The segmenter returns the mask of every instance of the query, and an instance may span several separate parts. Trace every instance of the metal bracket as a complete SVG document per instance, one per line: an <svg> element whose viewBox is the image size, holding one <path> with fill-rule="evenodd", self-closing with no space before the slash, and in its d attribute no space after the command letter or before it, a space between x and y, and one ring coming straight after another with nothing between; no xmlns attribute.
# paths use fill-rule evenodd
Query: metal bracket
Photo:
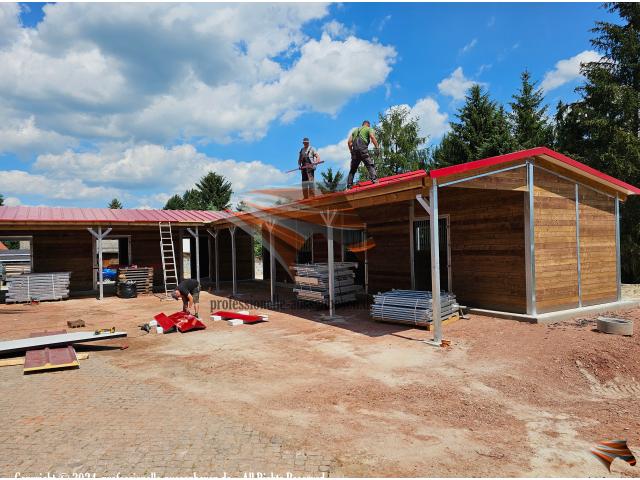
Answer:
<svg viewBox="0 0 640 480"><path fill-rule="evenodd" d="M432 214L432 209L430 203L420 194L416 194L416 198L420 204L423 208L428 214L430 217Z"/></svg>
<svg viewBox="0 0 640 480"><path fill-rule="evenodd" d="M93 236L98 240L101 240L108 236L108 235L112 230L112 228L109 228L100 235L100 234L95 232L92 228L88 227L87 228L87 229L91 234Z"/></svg>

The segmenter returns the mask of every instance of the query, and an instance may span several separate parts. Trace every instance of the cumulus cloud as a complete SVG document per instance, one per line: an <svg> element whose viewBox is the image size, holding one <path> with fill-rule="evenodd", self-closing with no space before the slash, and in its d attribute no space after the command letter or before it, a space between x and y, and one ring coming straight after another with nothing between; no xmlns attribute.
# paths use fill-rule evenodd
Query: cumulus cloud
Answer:
<svg viewBox="0 0 640 480"><path fill-rule="evenodd" d="M18 206L22 204L19 198L15 197L8 197L4 199L4 205L7 206Z"/></svg>
<svg viewBox="0 0 640 480"><path fill-rule="evenodd" d="M115 189L101 186L93 187L89 186L79 179L51 179L44 175L34 174L20 170L6 170L0 172L0 191L13 195L37 196L49 199L62 200L83 199L106 198L114 196L120 193Z"/></svg>
<svg viewBox="0 0 640 480"><path fill-rule="evenodd" d="M307 22L324 18L328 12L327 4L126 4L61 3L46 5L44 20L35 29L24 29L13 36L0 45L0 63L4 66L0 79L0 108L11 109L21 119L33 117L40 129L86 141L124 141L166 143L194 138L221 142L262 139L273 121L288 121L308 111L334 114L352 97L384 84L396 56L395 48L350 36L343 40L349 30L336 21L327 22L321 39L309 38L302 29ZM16 25L15 7L1 6L0 27Z"/></svg>
<svg viewBox="0 0 640 480"><path fill-rule="evenodd" d="M41 129L35 125L35 117L31 116L30 118L20 121L11 121L0 127L0 153L5 152L11 152L21 155L25 155L37 152L58 152L77 143L74 138L62 135L52 131L46 131Z"/></svg>
<svg viewBox="0 0 640 480"><path fill-rule="evenodd" d="M485 85L483 83L474 81L465 77L462 67L459 67L454 70L450 76L438 83L438 88L441 94L449 96L456 100L460 100L464 98L468 89L475 84Z"/></svg>
<svg viewBox="0 0 640 480"><path fill-rule="evenodd" d="M0 32L3 32L0 36L0 48L7 44L9 44L21 35L20 22L19 18L20 8L18 4L14 3L0 3Z"/></svg>
<svg viewBox="0 0 640 480"><path fill-rule="evenodd" d="M323 161L337 164L338 168L348 171L350 167L350 155L347 144L348 138L350 132L348 132L343 141L341 141L335 144L325 146L318 149L318 153Z"/></svg>
<svg viewBox="0 0 640 480"><path fill-rule="evenodd" d="M343 24L335 20L331 20L330 22L326 23L323 27L323 31L333 38L342 38L353 34L353 30L347 27Z"/></svg>
<svg viewBox="0 0 640 480"><path fill-rule="evenodd" d="M160 145L147 144L122 148L118 146L106 146L97 152L76 152L69 150L61 154L47 154L38 156L34 166L35 172L59 182L71 177L90 186L103 185L132 195L138 191L151 188L163 192L145 195L139 199L140 202L161 207L172 194L181 193L190 188L207 172L214 171L224 176L231 182L236 193L246 192L260 187L285 183L290 179L286 174L275 167L259 161L241 162L230 159L217 159L197 151L193 145L185 144L168 148Z"/></svg>
<svg viewBox="0 0 640 480"><path fill-rule="evenodd" d="M552 90L581 77L580 68L582 63L596 62L602 59L602 56L593 50L586 50L568 59L564 59L557 62L554 69L546 73L540 86L546 91Z"/></svg>

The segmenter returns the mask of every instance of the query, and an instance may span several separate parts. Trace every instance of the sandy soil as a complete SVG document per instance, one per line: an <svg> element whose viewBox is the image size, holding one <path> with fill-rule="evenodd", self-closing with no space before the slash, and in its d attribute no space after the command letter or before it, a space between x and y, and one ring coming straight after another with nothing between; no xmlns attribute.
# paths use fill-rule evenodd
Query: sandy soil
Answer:
<svg viewBox="0 0 640 480"><path fill-rule="evenodd" d="M432 337L428 331L369 321L366 309L339 309L340 319L327 323L322 311L310 309L273 312L263 308L251 308L252 312L269 312L269 322L231 327L225 322L208 322L207 330L185 334L145 335L136 326L151 319L156 312L173 313L178 305L152 296L129 300L110 298L103 301L83 299L28 306L0 305L0 338L18 338L36 330L66 327L66 320L84 318L88 328L117 326L129 331L128 349L96 351L134 381L170 385L183 391L192 401L206 403L216 411L237 418L303 448L331 453L339 458L341 475L355 476L610 476L606 468L589 453L589 446L603 439L626 438L632 446L640 446L640 335L621 337L597 333L593 319L579 319L548 326L477 316L445 326L445 337L452 341L450 348L434 348L421 341ZM254 292L240 298L249 301L264 297L267 289L243 283L240 290ZM208 311L207 302L221 297L202 293L203 311ZM640 309L621 314L640 323ZM640 466L630 474L640 476Z"/></svg>

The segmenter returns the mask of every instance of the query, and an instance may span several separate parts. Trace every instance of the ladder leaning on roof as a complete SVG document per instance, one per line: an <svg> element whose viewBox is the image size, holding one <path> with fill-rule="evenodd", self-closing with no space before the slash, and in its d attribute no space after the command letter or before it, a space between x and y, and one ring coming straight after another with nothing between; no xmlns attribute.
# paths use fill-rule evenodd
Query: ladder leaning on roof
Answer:
<svg viewBox="0 0 640 480"><path fill-rule="evenodd" d="M178 282L174 245L172 235L171 223L165 223L159 222L160 242L160 246L162 259L165 294L168 299L170 293L177 288Z"/></svg>

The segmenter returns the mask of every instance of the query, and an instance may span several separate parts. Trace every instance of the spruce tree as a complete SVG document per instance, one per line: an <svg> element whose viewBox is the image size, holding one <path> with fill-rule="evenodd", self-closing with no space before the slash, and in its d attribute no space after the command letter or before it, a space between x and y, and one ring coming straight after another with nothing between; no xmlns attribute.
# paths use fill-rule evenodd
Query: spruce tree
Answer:
<svg viewBox="0 0 640 480"><path fill-rule="evenodd" d="M440 167L463 163L502 154L509 153L515 150L516 145L510 130L508 120L504 108L491 99L481 86L476 84L471 87L466 95L465 102L459 109L456 115L458 122L450 122L451 130L443 138L441 144L434 149L433 158L435 166Z"/></svg>
<svg viewBox="0 0 640 480"><path fill-rule="evenodd" d="M108 206L109 209L122 209L123 207L122 203L116 198L112 199Z"/></svg>
<svg viewBox="0 0 640 480"><path fill-rule="evenodd" d="M542 146L552 147L553 141L553 130L547 115L548 108L544 103L544 93L531 79L530 73L526 69L521 75L521 85L519 91L513 95L513 101L509 104L513 111L508 115L516 149L521 150Z"/></svg>
<svg viewBox="0 0 640 480"><path fill-rule="evenodd" d="M202 209L209 210L222 210L230 208L230 199L233 192L232 187L230 182L226 181L225 177L214 172L210 172L202 177L200 181L195 185L199 193Z"/></svg>
<svg viewBox="0 0 640 480"><path fill-rule="evenodd" d="M183 199L180 195L176 194L169 198L169 199L166 203L163 209L166 210L184 210L185 208L185 204Z"/></svg>
<svg viewBox="0 0 640 480"><path fill-rule="evenodd" d="M186 210L206 210L200 191L197 189L190 189L185 191L182 197L183 203L183 208Z"/></svg>

